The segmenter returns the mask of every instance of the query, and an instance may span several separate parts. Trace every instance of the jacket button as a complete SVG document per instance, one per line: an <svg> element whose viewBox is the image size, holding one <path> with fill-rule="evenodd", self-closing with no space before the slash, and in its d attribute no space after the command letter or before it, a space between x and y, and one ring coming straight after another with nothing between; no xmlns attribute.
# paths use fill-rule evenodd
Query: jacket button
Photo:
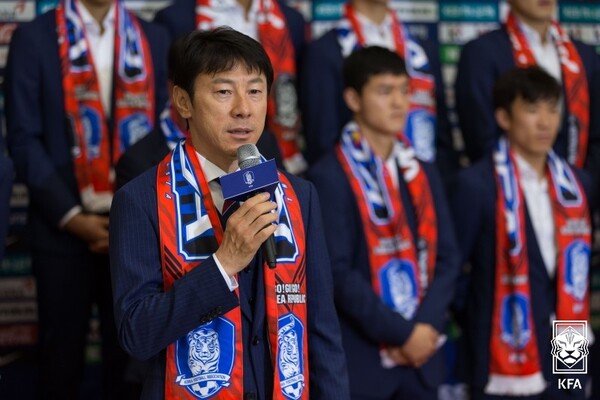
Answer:
<svg viewBox="0 0 600 400"><path fill-rule="evenodd" d="M260 341L258 337L259 336L254 336L254 338L252 340L252 344L254 345L258 345Z"/></svg>

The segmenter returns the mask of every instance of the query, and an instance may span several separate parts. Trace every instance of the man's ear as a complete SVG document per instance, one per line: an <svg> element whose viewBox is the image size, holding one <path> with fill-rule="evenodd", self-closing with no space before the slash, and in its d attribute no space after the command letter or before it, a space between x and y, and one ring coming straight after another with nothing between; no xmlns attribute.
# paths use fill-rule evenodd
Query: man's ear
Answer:
<svg viewBox="0 0 600 400"><path fill-rule="evenodd" d="M511 117L508 111L503 108L499 108L495 110L495 118L498 124L502 129L504 131L508 131L511 125Z"/></svg>
<svg viewBox="0 0 600 400"><path fill-rule="evenodd" d="M346 87L343 92L343 97L346 104L350 110L354 113L359 112L361 108L360 95L354 88Z"/></svg>
<svg viewBox="0 0 600 400"><path fill-rule="evenodd" d="M187 119L192 117L192 110L193 112L192 102L187 91L179 86L175 85L172 90L173 100L174 105L176 109L182 118Z"/></svg>

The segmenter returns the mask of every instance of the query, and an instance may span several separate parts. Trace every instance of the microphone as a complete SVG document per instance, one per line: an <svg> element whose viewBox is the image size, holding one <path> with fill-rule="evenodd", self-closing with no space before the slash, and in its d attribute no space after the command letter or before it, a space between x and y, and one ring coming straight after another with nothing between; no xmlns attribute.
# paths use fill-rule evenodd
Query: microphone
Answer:
<svg viewBox="0 0 600 400"><path fill-rule="evenodd" d="M244 144L237 149L237 155L239 168L243 170L257 165L262 163L262 159L257 147L253 144ZM261 246L261 250L264 258L269 268L273 270L276 266L276 248L274 235L270 235L267 239ZM260 192L254 192L255 194Z"/></svg>

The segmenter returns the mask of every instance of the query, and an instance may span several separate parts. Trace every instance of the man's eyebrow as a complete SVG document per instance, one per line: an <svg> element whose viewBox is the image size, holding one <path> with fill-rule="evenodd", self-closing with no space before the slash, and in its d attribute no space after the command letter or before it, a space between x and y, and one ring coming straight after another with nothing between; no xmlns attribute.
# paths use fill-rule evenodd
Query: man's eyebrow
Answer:
<svg viewBox="0 0 600 400"><path fill-rule="evenodd" d="M211 81L211 83L222 84L234 84L235 82L234 80L225 78L216 78ZM264 79L263 78L259 76L254 78L247 82L251 84L258 83L263 83Z"/></svg>

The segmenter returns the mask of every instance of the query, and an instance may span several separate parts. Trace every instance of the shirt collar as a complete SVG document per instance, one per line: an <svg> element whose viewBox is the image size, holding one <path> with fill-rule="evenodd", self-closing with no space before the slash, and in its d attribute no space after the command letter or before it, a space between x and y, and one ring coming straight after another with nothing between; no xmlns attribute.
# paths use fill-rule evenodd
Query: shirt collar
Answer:
<svg viewBox="0 0 600 400"><path fill-rule="evenodd" d="M541 36L538 32L528 25L519 19L518 18L518 23L521 30L529 43L537 45L542 46L542 40ZM552 43L552 37L549 29L547 29L546 34L545 43L548 44Z"/></svg>
<svg viewBox="0 0 600 400"><path fill-rule="evenodd" d="M514 156L521 178L528 181L532 181L539 182L543 187L547 182L545 176L540 179L537 173L525 159L518 154L519 153L513 152Z"/></svg>
<svg viewBox="0 0 600 400"><path fill-rule="evenodd" d="M219 0L211 7L219 7L220 11L224 11L229 10L237 12L243 15L245 11L241 5L235 0ZM259 5L259 0L253 0L250 7L249 12L249 20L257 13Z"/></svg>
<svg viewBox="0 0 600 400"><path fill-rule="evenodd" d="M98 35L100 34L100 27L98 23L90 13L82 2L78 1L77 3L77 7L81 20L85 27L86 32L89 32ZM107 14L102 22L102 26L105 31L113 27L114 26L116 11L116 0L111 6Z"/></svg>
<svg viewBox="0 0 600 400"><path fill-rule="evenodd" d="M389 11L382 22L378 24L372 21L365 16L358 12L356 12L356 16L359 23L363 28L363 29L380 30L387 32L391 31L392 27L392 19Z"/></svg>
<svg viewBox="0 0 600 400"><path fill-rule="evenodd" d="M228 174L216 165L208 160L206 158L196 151L196 155L198 159L206 180L208 183L219 178L222 176Z"/></svg>

